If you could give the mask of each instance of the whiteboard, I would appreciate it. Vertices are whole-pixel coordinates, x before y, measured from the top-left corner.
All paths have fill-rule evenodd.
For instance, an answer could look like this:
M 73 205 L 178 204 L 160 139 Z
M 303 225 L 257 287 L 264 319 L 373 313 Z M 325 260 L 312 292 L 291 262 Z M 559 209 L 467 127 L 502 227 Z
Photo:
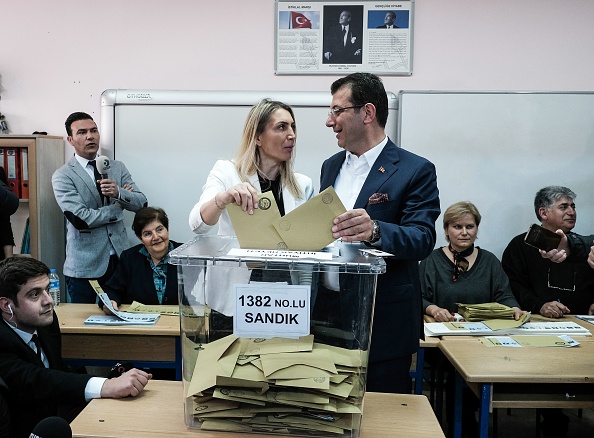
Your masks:
M 583 234 L 594 234 L 594 94 L 583 92 L 558 93 L 534 92 L 526 93 L 414 91 L 400 91 L 399 97 L 398 145 L 427 158 L 436 165 L 442 213 L 450 204 L 467 199 L 476 205 L 482 217 L 476 244 L 500 257 L 510 240 L 515 236 L 526 231 L 531 223 L 537 222 L 533 205 L 535 193 L 544 186 L 555 185 L 567 186 L 576 193 L 577 221 L 574 231 Z M 446 245 L 441 215 L 436 224 L 438 235 L 437 247 Z
M 331 92 L 228 91 L 149 90 L 105 90 L 102 95 L 100 128 L 102 154 L 123 161 L 140 189 L 147 197 L 149 205 L 162 207 L 169 215 L 171 239 L 184 243 L 194 237 L 188 225 L 189 212 L 198 200 L 209 172 L 217 159 L 232 159 L 239 144 L 248 110 L 260 99 L 269 98 L 287 103 L 293 107 L 297 128 L 297 140 L 295 170 L 311 177 L 318 192 L 321 163 L 339 150 L 334 132 L 325 125 L 331 101 Z M 393 140 L 396 136 L 397 118 L 396 114 L 397 96 L 388 92 L 389 114 L 386 131 Z M 131 224 L 134 214 L 126 212 L 126 223 Z

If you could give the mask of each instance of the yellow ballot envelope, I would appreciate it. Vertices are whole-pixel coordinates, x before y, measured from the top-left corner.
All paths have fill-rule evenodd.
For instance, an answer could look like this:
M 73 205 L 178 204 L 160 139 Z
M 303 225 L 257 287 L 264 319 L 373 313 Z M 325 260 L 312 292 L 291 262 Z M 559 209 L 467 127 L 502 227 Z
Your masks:
M 318 251 L 334 241 L 331 230 L 334 218 L 347 211 L 333 188 L 329 187 L 319 194 L 282 217 L 275 200 L 271 192 L 259 194 L 258 207 L 251 216 L 235 204 L 228 205 L 227 209 L 241 248 L 248 249 L 269 249 L 307 251 Z
M 292 250 L 311 251 L 315 251 L 320 250 L 329 244 L 336 240 L 332 235 L 333 218 L 347 211 L 332 186 L 326 189 L 308 201 L 287 214 L 283 217 L 276 220 L 273 224 L 278 233 L 286 244 L 288 249 Z
M 239 243 L 241 248 L 248 249 L 277 249 L 282 250 L 288 248 L 272 224 L 276 220 L 281 218 L 280 213 L 272 192 L 267 192 L 258 195 L 258 208 L 254 210 L 253 215 L 247 214 L 240 206 L 235 203 L 228 205 L 227 209 Z

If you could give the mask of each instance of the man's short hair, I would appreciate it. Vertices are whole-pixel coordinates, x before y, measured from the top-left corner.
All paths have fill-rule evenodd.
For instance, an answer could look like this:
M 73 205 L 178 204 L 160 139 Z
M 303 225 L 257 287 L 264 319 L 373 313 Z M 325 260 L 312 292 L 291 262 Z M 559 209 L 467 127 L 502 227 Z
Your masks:
M 566 187 L 562 186 L 549 186 L 539 190 L 536 194 L 534 201 L 534 207 L 536 215 L 539 221 L 543 221 L 539 213 L 539 209 L 542 208 L 548 209 L 556 202 L 560 199 L 566 197 L 570 198 L 573 200 L 575 200 L 577 196 L 572 190 Z
M 67 119 L 66 118 L 65 125 L 66 131 L 68 136 L 72 136 L 72 131 L 71 127 L 72 123 L 73 123 L 80 120 L 93 120 L 93 119 L 89 114 L 82 112 L 75 112 L 71 114 L 70 114 Z
M 18 307 L 17 295 L 21 287 L 31 279 L 44 275 L 49 275 L 50 271 L 48 267 L 40 261 L 30 257 L 22 257 L 16 256 L 0 261 L 0 297 L 5 297 L 11 299 Z
M 334 82 L 331 87 L 332 96 L 340 89 L 345 86 L 351 88 L 351 102 L 353 106 L 358 105 L 362 106 L 369 102 L 376 107 L 376 119 L 380 127 L 385 128 L 388 115 L 388 101 L 386 92 L 381 79 L 376 75 L 369 73 L 354 73 L 339 79 Z

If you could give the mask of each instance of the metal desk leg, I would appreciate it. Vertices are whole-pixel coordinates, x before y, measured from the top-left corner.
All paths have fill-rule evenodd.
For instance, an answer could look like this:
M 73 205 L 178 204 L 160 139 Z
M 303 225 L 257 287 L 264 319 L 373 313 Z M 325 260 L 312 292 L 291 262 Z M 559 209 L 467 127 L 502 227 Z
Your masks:
M 489 426 L 489 410 L 491 394 L 491 385 L 486 383 L 480 384 L 481 392 L 481 397 L 479 409 L 479 438 L 488 438 Z
M 416 369 L 415 382 L 415 394 L 422 395 L 423 382 L 424 360 L 424 354 L 425 352 L 423 347 L 418 348 L 417 357 Z
M 444 393 L 444 362 L 445 358 L 441 351 L 438 351 L 437 358 L 437 368 L 436 372 L 437 378 L 433 383 L 435 387 L 436 395 L 435 405 L 434 410 L 437 418 L 441 425 L 442 422 L 443 403 Z
M 461 438 L 462 420 L 462 412 L 463 390 L 465 383 L 462 377 L 456 369 L 455 374 L 454 397 L 454 411 L 453 438 Z
M 176 380 L 181 382 L 182 378 L 182 358 L 181 343 L 181 339 L 180 337 L 176 337 L 175 342 L 175 361 L 176 363 L 175 367 L 176 371 Z

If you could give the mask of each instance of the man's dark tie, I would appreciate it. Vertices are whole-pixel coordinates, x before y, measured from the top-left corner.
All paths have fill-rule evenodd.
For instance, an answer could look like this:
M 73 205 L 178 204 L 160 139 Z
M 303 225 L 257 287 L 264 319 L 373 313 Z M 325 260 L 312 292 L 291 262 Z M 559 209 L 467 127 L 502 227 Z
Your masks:
M 347 33 L 347 29 L 346 26 L 343 26 L 343 45 L 346 46 L 346 40 L 345 38 Z
M 37 351 L 36 352 L 38 357 L 42 362 L 41 350 L 41 346 L 39 338 L 37 334 L 33 334 L 32 338 L 31 339 L 34 344 L 35 344 L 36 348 Z
M 102 203 L 103 203 L 104 199 L 104 197 L 101 191 L 101 187 L 97 180 L 99 180 L 103 179 L 101 174 L 98 171 L 96 165 L 96 161 L 94 160 L 90 160 L 89 163 L 93 167 L 95 180 L 97 189 L 100 195 Z

